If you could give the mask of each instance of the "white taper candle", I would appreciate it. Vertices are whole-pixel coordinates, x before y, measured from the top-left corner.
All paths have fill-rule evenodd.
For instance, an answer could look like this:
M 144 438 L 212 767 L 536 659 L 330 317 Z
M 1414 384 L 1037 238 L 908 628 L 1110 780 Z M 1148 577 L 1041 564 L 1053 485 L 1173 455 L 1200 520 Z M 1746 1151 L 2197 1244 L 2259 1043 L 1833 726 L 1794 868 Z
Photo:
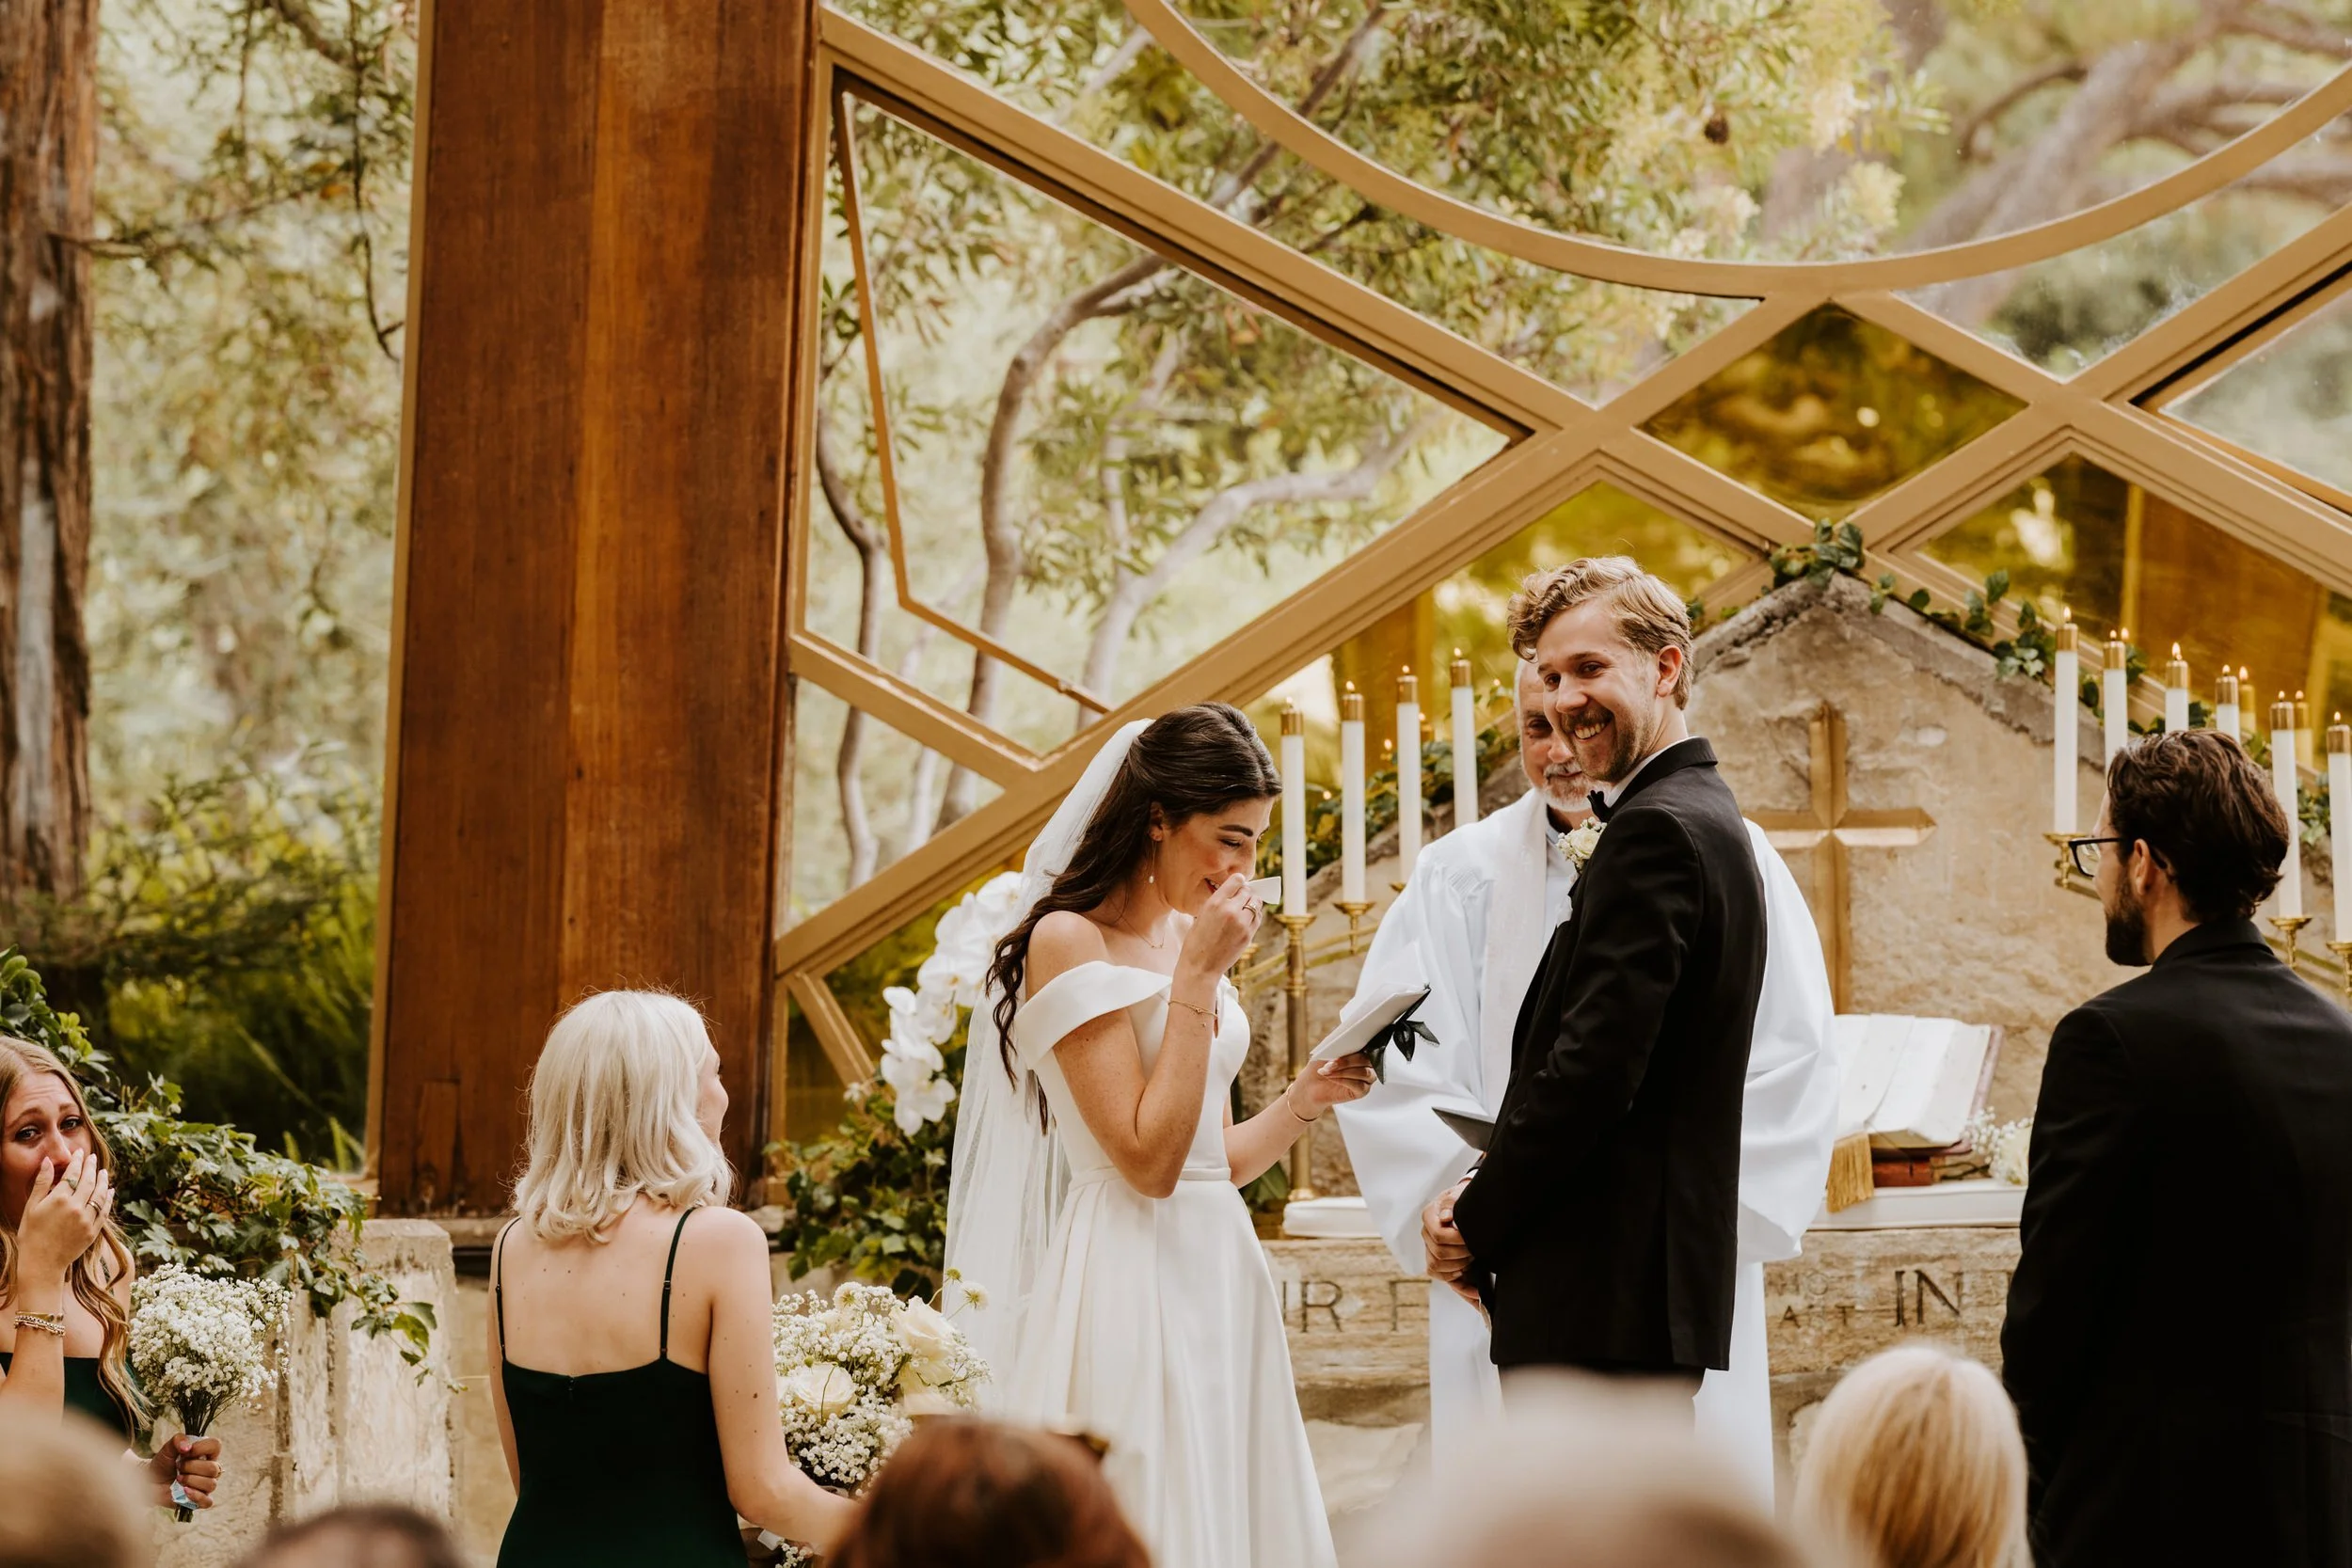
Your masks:
M 1452 754 L 1455 797 L 1455 828 L 1467 827 L 1478 821 L 1478 773 L 1474 700 L 1471 666 L 1457 648 L 1451 669 L 1452 688 Z
M 1295 704 L 1286 706 L 1281 714 L 1280 760 L 1282 789 L 1281 840 L 1284 914 L 1300 915 L 1307 913 L 1307 801 L 1303 713 Z
M 2189 696 L 2189 668 L 2182 657 L 2180 646 L 2177 642 L 2172 645 L 2172 657 L 2166 669 L 2164 709 L 2166 733 L 2180 733 L 2189 728 L 2190 701 Z
M 1365 902 L 1365 734 L 1363 696 L 1349 683 L 1343 696 L 1341 723 L 1343 900 L 1348 903 Z
M 2054 676 L 2054 780 L 2053 832 L 2073 835 L 2079 831 L 2078 794 L 2079 769 L 2078 743 L 2080 701 L 2079 634 L 2070 620 L 2058 626 L 2055 636 Z
M 1422 832 L 1422 795 L 1420 708 L 1417 679 L 1407 669 L 1397 682 L 1396 745 L 1398 786 L 1399 882 L 1410 879 L 1420 851 Z
M 2112 634 L 2106 646 L 2103 678 L 2104 742 L 2103 765 L 2124 747 L 2128 739 L 2128 649 L 2122 633 Z
M 2352 725 L 2344 724 L 2339 712 L 2326 733 L 2327 769 L 2330 794 L 2330 841 L 2333 902 L 2333 941 L 2352 941 L 2352 824 L 2340 830 L 2333 820 L 2334 811 L 2352 809 Z
M 2299 823 L 2297 804 L 2297 768 L 2295 735 L 2296 705 L 2281 694 L 2271 709 L 2271 758 L 2274 790 L 2286 816 L 2289 831 L 2286 852 L 2277 894 L 2280 916 L 2297 917 L 2303 914 L 2300 881 Z
M 2217 731 L 2235 740 L 2243 741 L 2243 731 L 2241 725 L 2240 677 L 2225 673 L 2217 680 L 2214 725 Z

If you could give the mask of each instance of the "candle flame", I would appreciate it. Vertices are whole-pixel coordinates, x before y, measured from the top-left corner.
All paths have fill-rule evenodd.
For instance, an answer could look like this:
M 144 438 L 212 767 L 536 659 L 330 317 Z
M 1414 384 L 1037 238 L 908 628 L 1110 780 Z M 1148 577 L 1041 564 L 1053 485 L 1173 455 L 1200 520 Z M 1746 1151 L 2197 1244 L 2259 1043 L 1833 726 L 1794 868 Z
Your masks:
M 1344 683 L 1344 691 L 1348 693 L 1354 693 L 1356 689 L 1354 684 L 1351 680 Z M 2177 655 L 2177 645 L 2176 647 L 2176 657 Z
M 2295 700 L 2300 702 L 2304 700 L 2305 693 L 2299 689 L 2295 693 Z
M 2243 682 L 2250 679 L 2250 675 L 2247 667 L 2241 666 L 2238 673 L 2238 678 Z
M 2071 623 L 2072 617 L 2071 606 L 2062 606 L 2061 612 L 2061 621 L 2067 623 Z
M 2177 641 L 2172 644 L 2171 657 L 2176 661 L 2182 658 L 2181 645 Z

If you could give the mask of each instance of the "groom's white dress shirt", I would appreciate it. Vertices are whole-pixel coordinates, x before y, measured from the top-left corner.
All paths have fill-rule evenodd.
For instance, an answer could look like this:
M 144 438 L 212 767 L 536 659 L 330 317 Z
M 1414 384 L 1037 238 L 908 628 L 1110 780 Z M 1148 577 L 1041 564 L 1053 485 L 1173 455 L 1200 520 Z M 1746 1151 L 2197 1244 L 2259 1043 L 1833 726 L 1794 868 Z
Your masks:
M 1337 1109 L 1352 1164 L 1375 1222 L 1405 1273 L 1422 1273 L 1422 1210 L 1470 1168 L 1474 1154 L 1431 1113 L 1438 1105 L 1496 1116 L 1510 1074 L 1511 1038 L 1520 1006 L 1555 927 L 1568 916 L 1573 878 L 1539 794 L 1531 791 L 1512 805 L 1438 840 L 1422 854 L 1406 890 L 1382 918 L 1362 969 L 1357 1006 L 1405 984 L 1427 985 L 1432 994 L 1418 1015 L 1438 1037 L 1407 1062 L 1391 1053 L 1386 1081 L 1362 1101 Z M 1738 1285 L 1730 1370 L 1708 1374 L 1695 1402 L 1698 1428 L 1739 1463 L 1761 1502 L 1772 1497 L 1771 1407 L 1765 1340 L 1762 1264 L 1796 1255 L 1821 1199 L 1835 1132 L 1838 1085 L 1831 994 L 1817 931 L 1800 889 L 1754 824 L 1749 832 L 1766 894 L 1767 961 L 1743 1097 Z M 1446 1450 L 1501 1413 L 1501 1388 L 1483 1316 L 1444 1284 L 1430 1286 L 1430 1386 L 1434 1444 Z

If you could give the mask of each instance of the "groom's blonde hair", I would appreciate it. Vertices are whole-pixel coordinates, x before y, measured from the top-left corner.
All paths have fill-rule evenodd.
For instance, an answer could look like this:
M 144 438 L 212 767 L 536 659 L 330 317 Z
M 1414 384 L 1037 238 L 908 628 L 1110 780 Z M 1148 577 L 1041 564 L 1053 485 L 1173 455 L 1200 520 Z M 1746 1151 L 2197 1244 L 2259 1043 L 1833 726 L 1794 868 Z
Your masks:
M 1692 626 L 1683 597 L 1629 556 L 1585 558 L 1528 576 L 1508 604 L 1506 626 L 1513 649 L 1522 658 L 1532 657 L 1539 636 L 1551 620 L 1593 597 L 1607 596 L 1614 610 L 1619 635 L 1634 648 L 1653 657 L 1669 645 L 1682 650 L 1681 669 L 1672 694 L 1677 707 L 1687 707 L 1691 691 Z
M 691 1004 L 664 991 L 617 990 L 590 994 L 555 1022 L 532 1076 L 527 1143 L 528 1165 L 515 1187 L 515 1212 L 533 1235 L 548 1242 L 575 1236 L 602 1241 L 641 1193 L 674 1210 L 728 1200 L 734 1178 L 723 1153 L 696 1117 L 701 1074 L 710 1042 L 703 1016 Z

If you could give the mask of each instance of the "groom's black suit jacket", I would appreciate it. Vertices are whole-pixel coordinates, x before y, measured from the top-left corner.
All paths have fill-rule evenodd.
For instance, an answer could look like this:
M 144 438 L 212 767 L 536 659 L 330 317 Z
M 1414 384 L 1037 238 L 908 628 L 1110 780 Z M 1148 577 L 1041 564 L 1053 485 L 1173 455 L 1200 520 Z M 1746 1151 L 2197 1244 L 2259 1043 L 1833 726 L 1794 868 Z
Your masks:
M 1744 822 L 1706 741 L 1692 738 L 1657 754 L 1624 788 L 1577 886 L 1571 917 L 1557 929 L 1517 1020 L 1509 1081 L 1488 1152 L 1454 1210 L 1490 1307 L 1493 1360 L 1502 1367 L 1546 1364 L 1624 1370 L 1692 1371 L 1727 1366 L 1733 1309 L 1741 1101 L 1765 957 L 1764 895 Z

